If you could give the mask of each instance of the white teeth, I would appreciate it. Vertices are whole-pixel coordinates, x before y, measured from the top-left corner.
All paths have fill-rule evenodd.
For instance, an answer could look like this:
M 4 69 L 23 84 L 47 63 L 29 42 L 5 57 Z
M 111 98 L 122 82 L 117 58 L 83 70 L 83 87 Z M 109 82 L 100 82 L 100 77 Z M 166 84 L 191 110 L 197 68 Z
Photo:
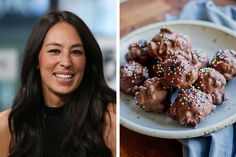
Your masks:
M 55 74 L 55 76 L 56 76 L 63 79 L 68 79 L 72 78 L 72 75 L 64 74 Z

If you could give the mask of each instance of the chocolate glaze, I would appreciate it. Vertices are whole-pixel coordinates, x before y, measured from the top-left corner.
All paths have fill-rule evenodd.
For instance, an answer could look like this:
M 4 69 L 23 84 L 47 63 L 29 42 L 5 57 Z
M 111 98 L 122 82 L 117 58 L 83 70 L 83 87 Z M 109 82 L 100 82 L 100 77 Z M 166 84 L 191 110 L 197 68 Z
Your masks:
M 164 69 L 160 61 L 157 60 L 156 63 L 151 66 L 150 70 L 149 70 L 151 74 L 150 75 L 154 77 L 162 78 L 164 74 Z
M 212 99 L 211 95 L 205 93 L 193 87 L 189 87 L 191 88 L 180 89 L 180 91 L 177 98 L 173 104 L 172 104 L 167 113 L 171 118 L 176 119 L 178 120 L 180 125 L 190 126 L 194 127 L 199 123 L 205 119 L 205 117 L 215 110 L 216 106 L 212 104 Z
M 134 61 L 138 62 L 143 65 L 147 65 L 149 62 L 151 58 L 148 51 L 149 51 L 147 46 L 148 44 L 149 43 L 145 40 L 141 40 L 136 43 L 133 43 L 129 45 L 128 50 L 130 50 L 126 53 L 125 57 L 127 61 Z
M 144 82 L 148 77 L 148 69 L 140 64 L 134 61 L 131 61 L 126 64 L 120 66 L 120 89 L 124 92 L 130 94 L 136 94 L 134 93 L 138 91 L 138 86 Z
M 187 87 L 191 85 L 197 80 L 198 76 L 198 71 L 200 67 L 200 64 L 198 60 L 197 60 L 195 55 L 191 53 L 192 56 L 195 56 L 188 60 L 184 57 L 180 55 L 171 57 L 163 62 L 161 62 L 162 65 L 163 77 L 161 78 L 161 82 L 164 87 L 169 88 L 183 88 Z
M 148 45 L 149 53 L 151 57 L 157 59 L 161 61 L 167 59 L 171 56 L 173 55 L 179 50 L 189 51 L 191 48 L 191 41 L 189 37 L 181 33 L 175 32 L 172 29 L 164 27 L 162 29 L 161 27 L 159 34 L 155 35 L 149 43 Z
M 234 50 L 230 50 L 224 49 L 226 50 L 218 50 L 214 58 L 212 59 L 211 64 L 210 66 L 214 68 L 222 74 L 223 74 L 227 81 L 228 80 L 232 79 L 235 75 L 236 77 L 236 52 Z
M 200 49 L 195 49 L 197 50 L 193 50 L 193 53 L 195 53 L 197 57 L 197 58 L 201 64 L 201 68 L 206 67 L 209 65 L 209 58 L 206 53 L 206 52 Z
M 224 91 L 224 88 L 226 84 L 226 80 L 223 75 L 216 70 L 215 69 L 206 67 L 199 70 L 198 77 L 197 81 L 194 84 L 195 87 L 211 95 L 213 99 L 213 104 L 222 104 L 227 98 L 227 97 Z
M 139 91 L 135 93 L 136 105 L 137 105 L 142 108 L 146 111 L 161 112 L 162 112 L 167 108 L 167 104 L 170 104 L 169 100 L 170 96 L 170 92 L 162 88 L 159 78 L 155 77 L 154 77 L 145 81 L 143 85 L 139 87 Z

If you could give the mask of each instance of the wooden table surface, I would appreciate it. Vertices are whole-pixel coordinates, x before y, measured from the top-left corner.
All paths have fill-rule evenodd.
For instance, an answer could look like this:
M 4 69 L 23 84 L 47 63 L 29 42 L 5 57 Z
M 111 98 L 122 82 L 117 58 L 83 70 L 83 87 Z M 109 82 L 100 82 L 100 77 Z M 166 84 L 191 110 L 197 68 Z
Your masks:
M 126 0 L 126 2 L 121 3 L 120 8 L 120 36 L 122 37 L 126 34 L 138 28 L 154 22 L 162 21 L 166 13 L 169 13 L 177 15 L 179 14 L 183 7 L 189 0 Z M 214 0 L 215 4 L 219 6 L 232 5 L 236 5 L 236 0 Z
M 166 13 L 171 13 L 177 15 L 179 14 L 183 7 L 189 0 L 131 0 L 126 1 L 120 4 L 120 36 L 122 37 L 128 33 L 138 28 L 154 22 L 162 21 Z M 120 157 L 182 157 L 182 149 L 181 145 L 177 140 L 156 138 L 143 135 L 139 134 L 121 126 L 120 127 Z M 229 4 L 232 5 L 236 5 L 236 2 L 231 0 L 215 0 L 216 5 L 224 6 Z

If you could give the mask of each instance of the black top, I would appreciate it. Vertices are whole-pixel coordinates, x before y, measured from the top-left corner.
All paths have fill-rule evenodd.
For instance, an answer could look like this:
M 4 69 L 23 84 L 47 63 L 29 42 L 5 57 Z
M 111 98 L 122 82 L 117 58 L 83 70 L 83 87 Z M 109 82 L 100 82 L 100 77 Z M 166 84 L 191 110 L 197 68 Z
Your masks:
M 55 108 L 54 108 L 46 106 L 44 107 L 45 115 L 45 127 L 43 141 L 43 157 L 58 157 L 60 153 L 61 152 L 59 152 L 62 141 L 62 137 L 63 125 L 65 117 L 64 110 L 64 106 Z

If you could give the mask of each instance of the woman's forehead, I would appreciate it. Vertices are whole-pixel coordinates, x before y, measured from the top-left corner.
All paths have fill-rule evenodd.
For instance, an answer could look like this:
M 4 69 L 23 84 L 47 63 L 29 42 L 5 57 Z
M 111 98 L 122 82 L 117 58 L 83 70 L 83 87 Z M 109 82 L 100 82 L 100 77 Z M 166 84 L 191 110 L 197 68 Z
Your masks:
M 76 45 L 80 44 L 83 45 L 82 41 L 79 34 L 78 33 L 74 26 L 65 22 L 59 22 L 52 26 L 47 33 L 44 40 L 44 45 L 47 45 L 52 43 L 56 43 L 60 45 L 70 44 L 71 45 Z

